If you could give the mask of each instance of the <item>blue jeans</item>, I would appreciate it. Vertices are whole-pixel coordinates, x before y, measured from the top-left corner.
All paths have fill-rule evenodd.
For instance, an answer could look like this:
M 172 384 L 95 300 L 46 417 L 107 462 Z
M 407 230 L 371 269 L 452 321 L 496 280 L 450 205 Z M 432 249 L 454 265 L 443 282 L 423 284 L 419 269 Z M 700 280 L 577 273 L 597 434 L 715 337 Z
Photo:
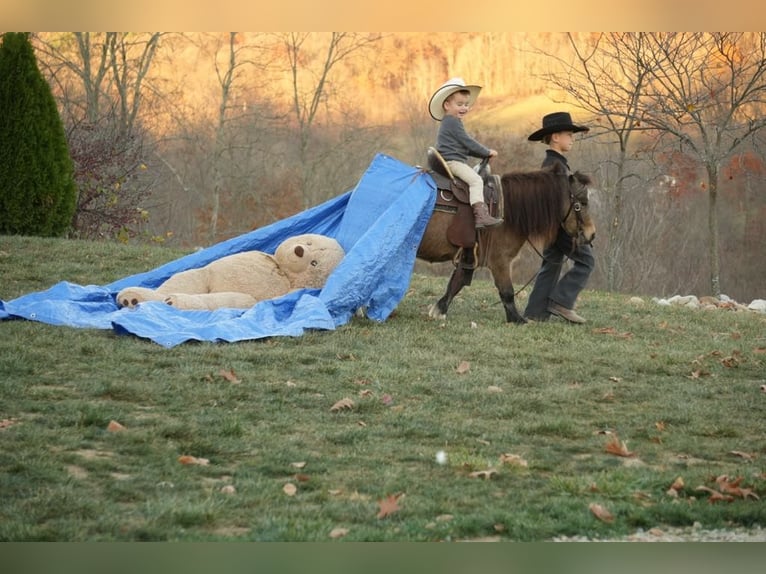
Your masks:
M 560 230 L 557 240 L 543 251 L 543 262 L 537 276 L 524 313 L 525 318 L 540 320 L 547 320 L 550 315 L 548 307 L 552 301 L 568 309 L 573 309 L 577 298 L 579 294 L 585 286 L 595 266 L 595 260 L 591 246 L 586 244 L 571 250 L 571 236 Z M 573 266 L 559 280 L 565 257 L 569 257 L 573 262 Z

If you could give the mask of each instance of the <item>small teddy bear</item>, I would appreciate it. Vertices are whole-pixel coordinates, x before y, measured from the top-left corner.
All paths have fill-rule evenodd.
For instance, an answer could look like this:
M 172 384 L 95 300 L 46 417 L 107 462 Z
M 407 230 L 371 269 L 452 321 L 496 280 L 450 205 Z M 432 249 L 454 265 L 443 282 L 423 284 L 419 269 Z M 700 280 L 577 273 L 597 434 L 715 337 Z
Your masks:
M 248 308 L 263 300 L 279 297 L 291 291 L 303 288 L 321 288 L 329 276 L 345 255 L 343 248 L 334 238 L 318 234 L 303 234 L 288 238 L 279 245 L 273 255 L 258 251 L 248 251 L 225 256 L 200 268 L 183 271 L 170 277 L 156 289 L 129 287 L 120 291 L 116 298 L 119 307 L 134 307 L 144 301 L 162 301 L 169 305 L 182 309 L 212 310 L 223 307 Z

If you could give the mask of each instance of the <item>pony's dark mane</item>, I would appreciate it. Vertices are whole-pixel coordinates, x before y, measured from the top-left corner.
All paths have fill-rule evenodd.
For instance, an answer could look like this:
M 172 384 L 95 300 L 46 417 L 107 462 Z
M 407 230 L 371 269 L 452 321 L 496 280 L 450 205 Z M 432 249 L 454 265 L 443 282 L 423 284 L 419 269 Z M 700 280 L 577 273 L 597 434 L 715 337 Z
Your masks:
M 561 224 L 564 202 L 568 201 L 569 187 L 568 175 L 565 170 L 554 167 L 533 171 L 505 173 L 501 178 L 504 197 L 504 216 L 505 224 L 524 236 L 552 241 L 555 237 Z

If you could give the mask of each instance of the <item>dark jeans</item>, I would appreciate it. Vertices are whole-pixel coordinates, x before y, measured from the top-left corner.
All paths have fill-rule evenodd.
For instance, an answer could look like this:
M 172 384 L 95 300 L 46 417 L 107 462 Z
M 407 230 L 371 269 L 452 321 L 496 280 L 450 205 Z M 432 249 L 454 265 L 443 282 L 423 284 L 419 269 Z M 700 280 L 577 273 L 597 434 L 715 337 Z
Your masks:
M 594 268 L 595 259 L 590 245 L 582 245 L 571 252 L 571 236 L 561 231 L 555 242 L 545 249 L 542 254 L 544 260 L 536 278 L 533 289 L 529 297 L 524 316 L 536 320 L 547 320 L 550 315 L 548 307 L 552 301 L 568 309 L 573 309 L 578 296 L 587 283 L 588 279 Z M 558 280 L 566 257 L 570 257 L 574 265 Z

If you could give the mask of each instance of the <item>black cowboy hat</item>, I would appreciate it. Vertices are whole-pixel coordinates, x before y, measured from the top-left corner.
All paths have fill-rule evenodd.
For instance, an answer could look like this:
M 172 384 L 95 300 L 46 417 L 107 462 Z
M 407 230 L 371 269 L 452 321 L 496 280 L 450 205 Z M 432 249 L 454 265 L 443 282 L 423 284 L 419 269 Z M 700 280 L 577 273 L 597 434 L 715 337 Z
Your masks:
M 572 121 L 570 114 L 566 112 L 554 112 L 544 116 L 542 120 L 542 128 L 536 131 L 528 137 L 528 141 L 541 141 L 545 135 L 566 131 L 577 132 L 589 131 L 589 128 L 585 126 L 575 125 Z

